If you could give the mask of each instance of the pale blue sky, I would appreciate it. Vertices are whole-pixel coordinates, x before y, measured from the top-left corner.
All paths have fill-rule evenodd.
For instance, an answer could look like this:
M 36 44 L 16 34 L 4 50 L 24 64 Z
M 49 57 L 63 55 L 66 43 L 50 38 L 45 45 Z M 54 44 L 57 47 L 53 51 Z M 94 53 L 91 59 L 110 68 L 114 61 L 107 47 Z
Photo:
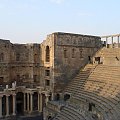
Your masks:
M 29 43 L 34 42 L 41 43 L 46 37 L 46 35 L 51 33 L 60 31 L 61 32 L 70 32 L 83 34 L 100 35 L 107 35 L 111 34 L 120 33 L 120 0 L 0 0 L 0 38 L 9 39 L 14 43 Z

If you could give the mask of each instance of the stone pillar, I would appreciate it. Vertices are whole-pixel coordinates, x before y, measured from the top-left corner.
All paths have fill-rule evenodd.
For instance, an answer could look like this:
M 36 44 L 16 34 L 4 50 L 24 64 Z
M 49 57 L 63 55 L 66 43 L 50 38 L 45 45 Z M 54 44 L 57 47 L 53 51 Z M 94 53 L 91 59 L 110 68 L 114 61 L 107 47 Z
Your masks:
M 113 47 L 113 35 L 112 37 L 112 49 Z
M 30 112 L 33 112 L 33 93 L 30 93 Z
M 118 39 L 118 49 L 119 47 L 119 35 L 117 41 Z
M 29 93 L 27 93 L 27 111 L 29 111 Z
M 26 93 L 24 93 L 24 113 L 26 110 Z
M 9 116 L 9 98 L 8 100 L 9 96 L 7 94 L 6 97 L 6 116 Z
M 42 112 L 42 95 L 43 94 L 39 93 L 39 112 Z
M 13 94 L 13 115 L 16 115 L 15 110 L 16 112 L 16 94 Z
M 54 100 L 55 95 L 56 94 L 52 93 L 51 100 Z
M 46 98 L 46 106 L 49 100 L 49 95 L 47 94 L 45 94 Z
M 0 96 L 0 119 L 2 116 L 2 96 Z
M 106 47 L 107 49 L 108 40 L 107 36 L 106 39 Z
M 38 112 L 40 108 L 40 96 L 38 92 Z

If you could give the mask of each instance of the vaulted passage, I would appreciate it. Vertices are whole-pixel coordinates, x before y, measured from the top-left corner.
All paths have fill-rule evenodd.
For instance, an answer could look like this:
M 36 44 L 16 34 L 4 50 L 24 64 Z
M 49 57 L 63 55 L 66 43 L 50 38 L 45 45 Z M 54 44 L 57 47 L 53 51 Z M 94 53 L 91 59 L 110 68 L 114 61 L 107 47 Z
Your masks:
M 16 114 L 18 115 L 22 115 L 24 112 L 24 94 L 22 92 L 18 92 L 16 95 Z

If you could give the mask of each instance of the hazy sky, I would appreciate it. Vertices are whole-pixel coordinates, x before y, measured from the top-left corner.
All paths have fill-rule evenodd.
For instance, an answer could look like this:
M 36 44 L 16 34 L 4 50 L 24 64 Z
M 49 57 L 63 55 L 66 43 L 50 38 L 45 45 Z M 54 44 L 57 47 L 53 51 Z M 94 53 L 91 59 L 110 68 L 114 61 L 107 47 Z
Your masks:
M 14 43 L 29 43 L 34 42 L 41 43 L 46 37 L 46 35 L 51 33 L 60 31 L 61 32 L 70 32 L 83 34 L 100 35 L 107 35 L 111 34 L 120 33 L 120 0 L 0 0 L 0 38 L 9 39 Z

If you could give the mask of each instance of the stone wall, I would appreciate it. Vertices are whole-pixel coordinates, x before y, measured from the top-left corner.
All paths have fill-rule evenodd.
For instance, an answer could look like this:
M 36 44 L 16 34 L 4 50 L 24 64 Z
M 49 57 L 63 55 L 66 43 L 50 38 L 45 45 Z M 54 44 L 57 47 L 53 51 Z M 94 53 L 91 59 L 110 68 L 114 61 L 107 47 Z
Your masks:
M 41 62 L 40 60 L 41 66 L 43 66 L 41 73 L 43 74 L 41 74 L 42 78 L 42 84 L 45 88 L 50 90 L 52 93 L 54 89 L 53 90 L 54 86 L 54 34 L 51 34 L 47 36 L 46 40 L 44 40 L 41 44 Z M 49 54 L 48 56 L 49 60 L 46 60 L 46 55 L 49 50 Z M 48 72 L 48 76 L 47 74 Z
M 11 44 L 9 40 L 4 40 L 0 39 L 0 64 L 1 62 L 0 67 L 0 83 L 3 84 L 3 82 L 8 82 L 9 80 L 10 75 L 9 72 L 10 68 L 9 64 L 10 60 Z
M 2 74 L 3 72 L 4 82 L 10 82 L 17 81 L 17 83 L 27 83 L 27 85 L 31 85 L 32 82 L 35 85 L 40 85 L 44 87 L 45 89 L 55 93 L 60 92 L 67 83 L 79 72 L 80 68 L 85 67 L 83 66 L 89 62 L 90 62 L 91 58 L 95 53 L 101 46 L 101 41 L 100 37 L 84 35 L 75 34 L 67 33 L 53 33 L 49 35 L 48 35 L 46 39 L 40 44 L 13 44 L 9 42 L 11 41 L 1 40 L 0 43 L 1 48 L 0 51 L 1 54 L 3 50 L 4 56 L 4 62 L 6 63 L 6 67 L 5 68 L 5 64 L 0 63 L 1 67 L 1 80 L 2 78 Z
M 80 69 L 80 68 L 84 67 L 84 65 L 88 63 L 92 57 L 101 46 L 101 41 L 100 37 L 92 36 L 82 35 L 66 33 L 54 33 L 55 37 L 55 58 L 54 65 L 55 63 L 54 71 L 54 79 L 56 84 L 55 89 L 56 92 L 60 92 L 63 88 L 63 86 L 69 82 L 78 72 Z
M 41 59 L 40 52 L 40 44 L 13 44 L 9 42 L 11 41 L 5 40 L 0 40 L 0 73 L 1 73 L 0 76 L 1 82 L 3 78 L 3 80 L 4 84 L 10 84 L 14 81 L 16 81 L 18 83 L 29 83 L 34 82 L 38 84 L 38 86 L 41 82 L 40 76 L 41 72 L 40 72 L 42 68 L 41 69 L 40 60 Z

